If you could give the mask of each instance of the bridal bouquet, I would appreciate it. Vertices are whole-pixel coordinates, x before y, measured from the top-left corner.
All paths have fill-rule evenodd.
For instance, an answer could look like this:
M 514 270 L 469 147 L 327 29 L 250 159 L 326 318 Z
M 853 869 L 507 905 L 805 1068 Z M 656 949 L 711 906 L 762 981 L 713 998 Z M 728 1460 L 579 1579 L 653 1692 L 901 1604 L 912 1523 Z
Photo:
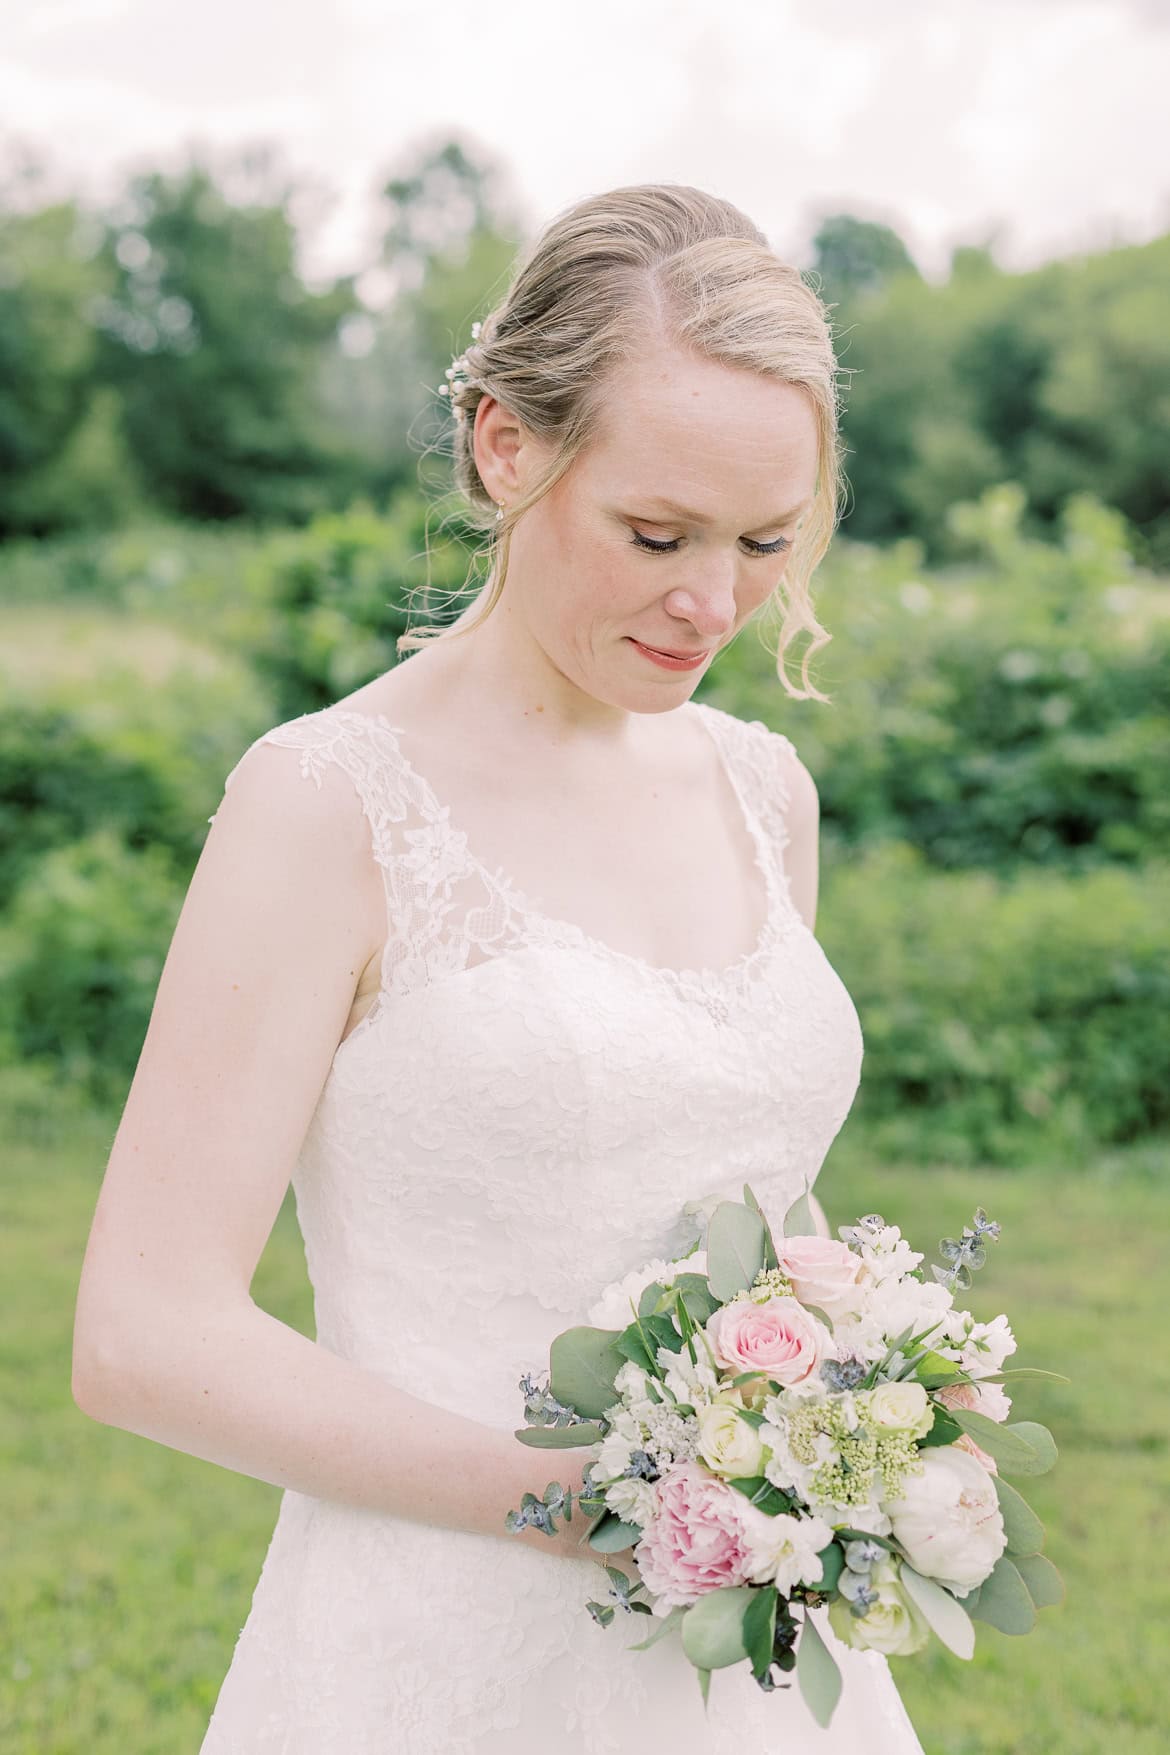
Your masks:
M 1002 1366 L 1017 1345 L 1004 1315 L 982 1324 L 953 1303 L 1001 1229 L 979 1209 L 960 1239 L 944 1239 L 929 1279 L 900 1230 L 873 1213 L 832 1239 L 814 1234 L 806 1198 L 791 1209 L 778 1243 L 749 1186 L 743 1202 L 719 1202 L 709 1220 L 705 1247 L 676 1262 L 653 1261 L 607 1290 L 589 1314 L 592 1327 L 572 1327 L 552 1342 L 548 1386 L 521 1378 L 526 1423 L 516 1438 L 540 1449 L 594 1448 L 576 1503 L 591 1523 L 583 1540 L 599 1554 L 633 1548 L 636 1579 L 607 1564 L 610 1604 L 588 1603 L 593 1620 L 607 1627 L 620 1610 L 657 1619 L 640 1651 L 676 1628 L 707 1703 L 711 1670 L 746 1661 L 762 1690 L 788 1685 L 772 1674 L 792 1672 L 817 1721 L 827 1727 L 841 1693 L 841 1671 L 808 1610 L 826 1604 L 829 1625 L 844 1644 L 893 1656 L 916 1653 L 935 1635 L 961 1658 L 973 1656 L 975 1618 L 1011 1634 L 1030 1631 L 1038 1608 L 1061 1601 L 1064 1586 L 1041 1551 L 1044 1527 L 1005 1476 L 1040 1475 L 1057 1460 L 1052 1434 L 1034 1421 L 1010 1421 L 1005 1382 L 1057 1374 Z M 571 1523 L 574 1493 L 552 1482 L 541 1498 L 528 1492 L 506 1526 L 555 1532 L 558 1515 Z

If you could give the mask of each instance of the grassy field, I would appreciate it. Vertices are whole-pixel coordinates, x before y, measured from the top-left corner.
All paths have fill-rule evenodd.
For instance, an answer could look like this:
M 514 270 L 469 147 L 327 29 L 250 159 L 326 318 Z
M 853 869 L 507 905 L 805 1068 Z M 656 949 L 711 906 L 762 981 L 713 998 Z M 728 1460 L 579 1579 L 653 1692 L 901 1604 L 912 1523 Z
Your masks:
M 834 1227 L 876 1208 L 929 1254 L 982 1204 L 1004 1229 L 968 1300 L 982 1318 L 1007 1310 L 1020 1344 L 1014 1360 L 1063 1372 L 1072 1384 L 1022 1386 L 1015 1409 L 1052 1427 L 1062 1454 L 1054 1473 L 1022 1487 L 1048 1527 L 1047 1551 L 1065 1576 L 1068 1596 L 1026 1639 L 1010 1638 L 980 1624 L 976 1659 L 965 1665 L 935 1645 L 929 1656 L 893 1665 L 928 1755 L 1155 1755 L 1166 1749 L 1165 1629 L 1170 1618 L 1170 1570 L 1167 1566 L 1170 1369 L 1158 1284 L 1164 1285 L 1170 1197 L 1161 1149 L 1115 1155 L 1074 1180 L 1051 1168 L 979 1173 L 870 1166 L 847 1126 L 817 1187 Z M 0 1172 L 0 1271 L 8 1319 L 0 1332 L 0 1459 L 5 1485 L 0 1661 L 0 1745 L 8 1755 L 172 1755 L 197 1749 L 250 1599 L 277 1510 L 279 1491 L 86 1419 L 69 1395 L 71 1330 L 79 1264 L 116 1118 L 62 1113 L 39 1119 L 33 1111 L 0 1113 L 0 1132 L 9 1143 Z M 312 1310 L 290 1196 L 284 1205 L 253 1286 L 259 1304 L 309 1334 Z

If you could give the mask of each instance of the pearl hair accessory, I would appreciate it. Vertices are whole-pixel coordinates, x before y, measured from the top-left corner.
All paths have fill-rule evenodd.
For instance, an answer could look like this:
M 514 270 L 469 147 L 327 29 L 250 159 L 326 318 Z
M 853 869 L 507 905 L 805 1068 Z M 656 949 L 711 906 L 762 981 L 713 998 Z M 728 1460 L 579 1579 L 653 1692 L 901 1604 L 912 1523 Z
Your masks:
M 449 397 L 454 418 L 462 423 L 466 418 L 466 410 L 462 403 L 462 395 L 473 384 L 466 352 L 456 356 L 444 374 L 448 382 L 438 386 L 439 394 Z M 482 326 L 480 322 L 472 324 L 472 341 L 478 340 Z

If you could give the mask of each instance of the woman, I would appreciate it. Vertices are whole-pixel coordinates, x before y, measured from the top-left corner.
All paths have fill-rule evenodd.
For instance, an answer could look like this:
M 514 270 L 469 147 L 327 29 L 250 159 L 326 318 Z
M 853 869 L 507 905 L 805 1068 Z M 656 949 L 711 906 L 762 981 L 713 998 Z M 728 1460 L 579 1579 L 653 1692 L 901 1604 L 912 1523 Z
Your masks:
M 714 1677 L 708 1714 L 676 1639 L 633 1653 L 646 1622 L 628 1615 L 603 1630 L 583 1608 L 606 1587 L 575 1522 L 556 1535 L 506 1533 L 505 1514 L 551 1473 L 579 1486 L 584 1452 L 543 1459 L 516 1442 L 521 1379 L 615 1278 L 697 1240 L 696 1205 L 749 1180 L 773 1214 L 810 1186 L 857 1090 L 862 1045 L 854 1006 L 815 940 L 817 792 L 788 738 L 689 699 L 720 649 L 783 592 L 782 648 L 802 629 L 823 644 L 807 588 L 834 526 L 840 484 L 834 355 L 821 304 L 738 210 L 695 189 L 674 185 L 621 188 L 580 203 L 555 220 L 522 263 L 506 298 L 450 373 L 458 484 L 499 535 L 488 587 L 451 628 L 407 637 L 412 658 L 330 707 L 273 728 L 234 768 L 182 909 L 98 1205 L 78 1299 L 74 1396 L 92 1416 L 285 1488 L 267 1560 L 202 1748 L 205 1755 L 513 1755 L 668 1748 L 676 1755 L 920 1750 L 882 1657 L 833 1644 L 846 1684 L 830 1731 L 819 1730 L 793 1687 L 764 1694 L 743 1667 Z M 291 1174 L 316 1302 L 315 1344 L 254 1306 L 249 1284 Z

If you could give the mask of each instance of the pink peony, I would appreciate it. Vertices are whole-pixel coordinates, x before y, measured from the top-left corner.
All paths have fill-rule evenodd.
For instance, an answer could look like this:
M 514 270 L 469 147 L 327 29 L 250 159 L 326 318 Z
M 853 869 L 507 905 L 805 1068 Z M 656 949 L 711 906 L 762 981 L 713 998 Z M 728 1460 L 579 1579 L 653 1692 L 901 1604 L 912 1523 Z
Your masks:
M 834 1345 L 829 1331 L 793 1297 L 773 1297 L 764 1302 L 736 1300 L 714 1312 L 704 1327 L 719 1365 L 737 1374 L 756 1369 L 787 1388 L 808 1380 Z
M 747 1583 L 749 1559 L 744 1524 L 740 1514 L 741 1495 L 691 1461 L 673 1465 L 655 1485 L 655 1512 L 635 1550 L 635 1560 L 649 1590 L 659 1599 L 657 1612 L 676 1606 L 688 1606 L 713 1589 Z
M 861 1258 L 844 1243 L 825 1237 L 807 1235 L 780 1239 L 775 1246 L 780 1271 L 791 1281 L 795 1295 L 803 1303 L 818 1306 L 832 1321 L 857 1309 L 863 1266 Z

